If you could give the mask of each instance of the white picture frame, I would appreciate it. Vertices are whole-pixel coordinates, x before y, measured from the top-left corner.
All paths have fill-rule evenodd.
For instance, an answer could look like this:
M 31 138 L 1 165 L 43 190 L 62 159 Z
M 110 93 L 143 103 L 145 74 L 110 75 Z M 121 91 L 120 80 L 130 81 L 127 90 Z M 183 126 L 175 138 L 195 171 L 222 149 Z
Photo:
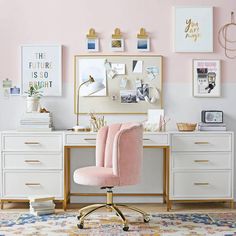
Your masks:
M 117 38 L 112 38 L 110 43 L 111 51 L 119 52 L 123 52 L 124 50 L 124 40 L 123 38 L 119 38 L 115 39 Z
M 213 52 L 213 7 L 207 7 L 209 6 L 204 7 L 184 6 L 177 6 L 173 8 L 174 22 L 174 52 Z
M 43 96 L 62 96 L 62 45 L 44 45 L 38 44 L 40 45 L 22 45 L 21 48 L 21 95 L 25 95 L 31 85 L 36 84 L 42 86 L 41 90 Z
M 192 61 L 193 67 L 193 96 L 196 97 L 220 97 L 221 95 L 221 64 L 220 60 L 208 59 L 210 60 L 202 59 L 193 59 L 193 63 Z
M 150 39 L 148 38 L 137 38 L 137 51 L 142 52 L 149 52 L 150 50 Z
M 90 52 L 99 52 L 99 38 L 87 38 L 86 43 L 87 51 Z

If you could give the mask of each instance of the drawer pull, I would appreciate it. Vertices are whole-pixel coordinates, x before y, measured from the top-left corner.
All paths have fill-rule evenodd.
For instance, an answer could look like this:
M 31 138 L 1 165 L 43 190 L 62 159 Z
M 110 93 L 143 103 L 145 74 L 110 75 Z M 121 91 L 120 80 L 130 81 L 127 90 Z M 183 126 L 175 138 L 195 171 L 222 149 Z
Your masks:
M 143 141 L 149 141 L 151 140 L 147 138 L 143 138 Z
M 26 160 L 23 162 L 28 163 L 42 163 L 38 160 Z
M 37 142 L 24 142 L 24 144 L 29 145 L 39 145 L 41 143 Z
M 210 184 L 206 182 L 197 182 L 195 183 L 194 184 L 194 185 L 201 186 L 206 186 Z
M 208 160 L 194 160 L 194 162 L 199 163 L 208 163 L 210 161 Z
M 40 186 L 42 184 L 38 183 L 25 183 L 26 186 Z
M 205 141 L 196 141 L 198 142 L 194 142 L 194 144 L 203 145 L 209 144 L 209 142 Z
M 97 139 L 95 138 L 84 138 L 85 141 L 95 141 Z

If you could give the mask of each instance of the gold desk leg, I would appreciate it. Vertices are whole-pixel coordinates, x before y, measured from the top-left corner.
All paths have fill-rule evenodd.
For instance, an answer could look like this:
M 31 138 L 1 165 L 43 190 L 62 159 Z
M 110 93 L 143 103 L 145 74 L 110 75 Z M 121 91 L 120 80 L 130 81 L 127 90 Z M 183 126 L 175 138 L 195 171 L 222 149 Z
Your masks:
M 166 203 L 166 148 L 164 148 L 163 151 L 163 203 Z
M 171 148 L 167 147 L 165 149 L 165 156 L 166 162 L 165 166 L 166 174 L 165 172 L 166 178 L 166 199 L 167 207 L 167 211 L 170 211 L 171 209 L 171 201 L 169 199 L 169 173 L 170 175 L 169 171 L 170 165 L 169 167 L 170 161 L 170 149 Z
M 67 206 L 68 200 L 70 193 L 70 174 L 69 169 L 70 171 L 69 167 L 70 161 L 69 162 L 70 156 L 70 148 L 66 147 L 64 147 L 64 191 L 63 208 L 65 210 L 67 210 Z
M 70 204 L 70 197 L 71 183 L 70 179 L 71 167 L 71 160 L 70 153 L 70 149 L 68 149 L 67 160 L 68 158 L 67 164 L 68 162 L 67 171 L 68 169 L 67 176 L 68 179 L 67 180 L 68 182 L 67 181 L 68 187 L 68 192 L 67 199 L 67 203 Z
M 171 210 L 172 206 L 172 201 L 168 200 L 167 205 L 167 211 L 169 212 Z

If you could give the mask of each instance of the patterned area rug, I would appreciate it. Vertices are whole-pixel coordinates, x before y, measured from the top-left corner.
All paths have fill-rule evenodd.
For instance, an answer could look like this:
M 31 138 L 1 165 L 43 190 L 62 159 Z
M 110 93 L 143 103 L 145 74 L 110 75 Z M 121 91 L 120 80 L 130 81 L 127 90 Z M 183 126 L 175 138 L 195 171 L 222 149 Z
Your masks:
M 121 222 L 113 213 L 99 213 L 95 214 L 85 221 L 84 229 L 80 230 L 77 227 L 76 212 L 65 212 L 38 217 L 28 214 L 14 215 L 6 216 L 13 213 L 0 213 L 0 236 L 18 235 L 29 236 L 44 236 L 49 235 L 68 236 L 72 236 L 76 235 L 85 236 L 91 235 L 102 236 L 130 235 L 135 236 L 139 235 L 146 236 L 150 235 L 159 236 L 201 236 L 205 235 L 218 236 L 236 236 L 236 213 L 228 213 L 192 214 L 177 214 L 173 213 L 165 214 L 152 214 L 150 223 L 143 223 L 142 218 L 138 215 L 130 214 L 126 214 L 130 228 L 128 232 L 122 231 Z M 5 214 L 5 220 L 4 218 L 2 214 Z

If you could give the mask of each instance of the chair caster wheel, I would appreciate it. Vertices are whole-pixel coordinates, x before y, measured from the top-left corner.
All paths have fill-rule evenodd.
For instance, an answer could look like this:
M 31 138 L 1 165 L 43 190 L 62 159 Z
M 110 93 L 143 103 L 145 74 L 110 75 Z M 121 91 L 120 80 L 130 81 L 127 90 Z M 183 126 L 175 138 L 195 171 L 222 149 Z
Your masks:
M 78 215 L 77 218 L 79 221 L 80 219 L 82 216 L 83 215 Z
M 150 221 L 150 216 L 149 215 L 145 215 L 143 219 L 144 222 L 147 223 Z
M 129 230 L 129 226 L 124 226 L 123 229 L 123 231 L 128 231 Z
M 84 226 L 83 223 L 79 223 L 81 224 L 77 224 L 77 226 L 79 229 L 83 229 Z

